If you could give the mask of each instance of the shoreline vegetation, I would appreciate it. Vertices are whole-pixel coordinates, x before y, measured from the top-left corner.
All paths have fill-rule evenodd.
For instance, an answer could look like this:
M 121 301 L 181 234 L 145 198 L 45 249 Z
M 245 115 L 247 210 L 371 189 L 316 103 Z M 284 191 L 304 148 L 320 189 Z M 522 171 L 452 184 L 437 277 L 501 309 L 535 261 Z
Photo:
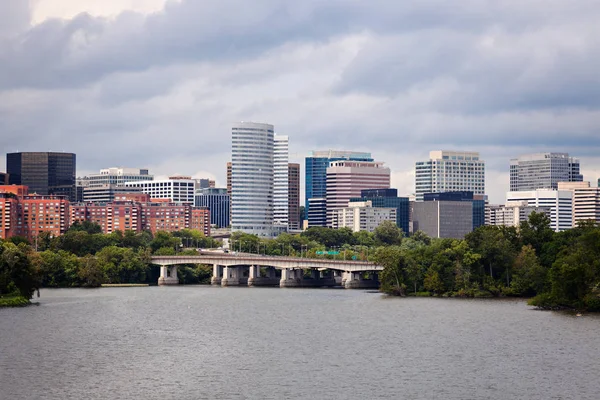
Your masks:
M 572 309 L 584 311 L 600 311 L 600 226 L 589 220 L 566 232 L 553 232 L 546 214 L 532 213 L 527 221 L 516 227 L 483 226 L 470 233 L 463 239 L 432 239 L 419 230 L 407 238 L 394 222 L 385 221 L 373 233 L 320 227 L 312 227 L 298 235 L 282 234 L 274 239 L 265 239 L 235 231 L 230 238 L 231 251 L 271 255 L 372 261 L 385 268 L 379 273 L 380 291 L 391 296 L 423 296 L 472 298 L 499 297 L 529 298 L 529 304 L 545 310 Z M 216 248 L 220 243 L 198 231 L 186 229 L 172 233 L 158 232 L 153 235 L 149 232 L 118 231 L 103 235 L 97 223 L 75 223 L 64 235 L 54 237 L 43 233 L 35 240 L 35 247 L 24 238 L 16 237 L 0 241 L 0 298 L 20 296 L 28 301 L 37 288 L 98 287 L 114 287 L 152 285 L 158 281 L 159 268 L 150 264 L 151 255 L 197 255 L 197 248 Z M 212 265 L 181 265 L 177 271 L 181 284 L 208 284 L 212 274 Z M 20 299 L 3 303 L 23 303 Z

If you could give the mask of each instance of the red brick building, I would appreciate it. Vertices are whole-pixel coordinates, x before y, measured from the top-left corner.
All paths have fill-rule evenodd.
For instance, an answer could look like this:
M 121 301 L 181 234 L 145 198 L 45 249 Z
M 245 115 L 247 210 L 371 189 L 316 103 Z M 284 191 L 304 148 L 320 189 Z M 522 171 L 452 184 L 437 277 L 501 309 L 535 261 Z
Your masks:
M 71 223 L 87 221 L 94 222 L 101 226 L 103 233 L 111 233 L 117 230 L 123 231 L 128 230 L 137 231 L 148 230 L 154 234 L 158 231 L 174 232 L 183 229 L 196 229 L 208 236 L 210 232 L 210 217 L 209 210 L 204 208 L 196 208 L 189 205 L 179 205 L 167 202 L 151 200 L 153 202 L 117 201 L 106 204 L 82 203 L 76 204 L 71 207 Z
M 206 237 L 210 236 L 210 223 L 211 225 L 210 216 L 210 210 L 207 208 L 193 207 L 191 211 L 190 222 L 189 229 L 197 230 L 203 232 Z
M 6 239 L 17 235 L 18 199 L 14 194 L 5 192 L 0 192 L 0 239 Z
M 56 237 L 65 233 L 69 226 L 69 202 L 65 196 L 45 195 L 29 194 L 27 185 L 0 185 L 1 229 L 0 236 L 4 239 L 14 236 L 22 236 L 33 242 L 42 232 L 48 232 Z

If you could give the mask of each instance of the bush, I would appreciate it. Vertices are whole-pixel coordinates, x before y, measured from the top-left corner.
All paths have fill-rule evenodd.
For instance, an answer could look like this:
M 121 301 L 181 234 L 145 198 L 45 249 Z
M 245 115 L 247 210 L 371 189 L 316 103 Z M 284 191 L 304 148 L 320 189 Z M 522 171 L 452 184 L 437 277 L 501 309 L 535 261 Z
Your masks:
M 27 306 L 31 304 L 29 300 L 26 298 L 22 296 L 16 296 L 14 297 L 0 298 L 0 307 L 22 307 Z
M 587 311 L 600 311 L 600 296 L 593 294 L 589 294 L 584 297 L 584 304 Z

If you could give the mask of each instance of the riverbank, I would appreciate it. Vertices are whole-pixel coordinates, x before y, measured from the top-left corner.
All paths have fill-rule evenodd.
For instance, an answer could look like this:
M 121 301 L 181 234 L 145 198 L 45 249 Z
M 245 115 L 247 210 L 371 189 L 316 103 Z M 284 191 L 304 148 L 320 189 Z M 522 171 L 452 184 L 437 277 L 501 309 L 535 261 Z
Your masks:
M 127 284 L 102 284 L 101 287 L 147 287 L 151 285 L 147 284 L 139 284 L 129 283 Z
M 7 307 L 24 307 L 32 304 L 29 300 L 24 297 L 20 296 L 8 296 L 6 297 L 0 297 L 0 308 Z

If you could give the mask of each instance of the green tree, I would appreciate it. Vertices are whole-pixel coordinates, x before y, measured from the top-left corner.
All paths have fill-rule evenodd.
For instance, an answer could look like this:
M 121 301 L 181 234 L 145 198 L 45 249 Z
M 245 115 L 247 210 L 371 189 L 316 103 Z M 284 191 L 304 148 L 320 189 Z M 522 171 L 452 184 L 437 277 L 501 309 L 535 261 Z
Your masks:
M 395 222 L 386 220 L 381 223 L 374 231 L 374 237 L 377 242 L 387 245 L 400 245 L 402 241 L 403 234 L 401 229 L 397 225 Z
M 172 236 L 172 235 L 167 232 L 161 231 L 157 231 L 153 239 L 150 243 L 151 248 L 155 253 L 158 249 L 165 248 L 171 248 L 175 251 L 179 246 L 181 244 L 181 240 Z
M 513 276 L 511 287 L 515 292 L 516 294 L 527 295 L 534 295 L 542 292 L 545 285 L 547 272 L 545 268 L 540 265 L 534 249 L 531 245 L 525 245 L 517 256 L 514 263 Z
M 440 278 L 439 274 L 434 268 L 430 267 L 426 273 L 424 279 L 424 286 L 426 290 L 432 292 L 436 294 L 442 294 L 445 290 L 444 284 Z
M 552 241 L 554 233 L 550 226 L 551 222 L 549 217 L 544 213 L 532 212 L 529 216 L 527 221 L 522 222 L 520 225 L 519 232 L 523 245 L 530 245 L 535 250 L 535 254 L 539 257 L 543 257 L 542 255 L 545 244 Z
M 106 282 L 106 278 L 97 258 L 91 255 L 87 255 L 80 259 L 80 268 L 78 272 L 78 277 L 83 287 L 97 287 L 101 286 L 101 284 Z
M 35 290 L 40 287 L 39 278 L 33 265 L 30 258 L 33 252 L 29 246 L 24 243 L 16 244 L 9 242 L 4 242 L 0 247 L 1 252 L 0 257 L 0 294 L 8 293 L 13 287 L 17 290 L 21 296 L 30 299 Z
M 102 229 L 100 225 L 96 223 L 90 221 L 86 221 L 80 222 L 81 221 L 76 221 L 70 226 L 68 231 L 74 232 L 75 231 L 81 231 L 86 232 L 89 234 L 95 234 L 102 233 Z
M 375 263 L 384 267 L 383 271 L 379 272 L 380 288 L 383 293 L 400 296 L 405 296 L 404 269 L 407 263 L 402 250 L 399 246 L 387 246 L 385 247 L 379 247 L 376 252 L 374 259 Z

